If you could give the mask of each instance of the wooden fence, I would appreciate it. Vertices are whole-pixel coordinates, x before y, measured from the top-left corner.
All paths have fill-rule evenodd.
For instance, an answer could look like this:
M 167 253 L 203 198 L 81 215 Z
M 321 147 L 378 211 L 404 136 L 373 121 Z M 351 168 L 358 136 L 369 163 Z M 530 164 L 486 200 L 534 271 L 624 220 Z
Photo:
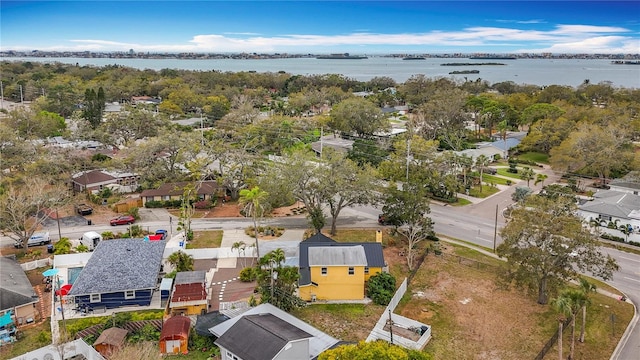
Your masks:
M 132 199 L 125 201 L 127 202 L 118 203 L 113 205 L 113 209 L 118 213 L 125 213 L 129 211 L 130 209 L 135 207 L 140 208 L 143 206 L 143 202 L 141 198 L 137 199 Z

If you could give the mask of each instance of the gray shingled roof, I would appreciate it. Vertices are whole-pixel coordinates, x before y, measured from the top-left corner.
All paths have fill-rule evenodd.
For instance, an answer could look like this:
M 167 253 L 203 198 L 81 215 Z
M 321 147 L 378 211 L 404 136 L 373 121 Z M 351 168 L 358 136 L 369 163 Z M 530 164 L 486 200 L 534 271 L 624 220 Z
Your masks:
M 145 241 L 141 239 L 117 239 L 113 240 L 102 241 L 98 244 L 91 257 L 73 285 L 69 295 L 74 296 L 98 293 L 107 293 L 131 290 L 155 288 L 165 246 L 166 241 Z
M 0 311 L 39 301 L 32 287 L 24 271 L 18 263 L 10 258 L 0 257 Z
M 367 264 L 365 251 L 363 246 L 340 247 L 333 247 L 313 246 L 308 249 L 309 262 L 309 266 L 366 266 Z
M 319 233 L 299 243 L 299 275 L 300 273 L 299 285 L 307 285 L 311 283 L 309 251 L 310 248 L 319 246 L 324 247 L 346 248 L 356 246 L 362 246 L 364 249 L 366 257 L 366 266 L 371 267 L 382 267 L 386 266 L 381 243 L 373 242 L 349 243 L 339 243 L 328 237 L 320 233 Z
M 174 283 L 175 285 L 188 284 L 199 283 L 203 283 L 206 281 L 205 276 L 205 271 L 190 271 L 186 272 L 177 272 Z
M 244 360 L 255 360 L 272 359 L 291 341 L 314 337 L 309 333 L 271 314 L 255 314 L 253 315 L 245 315 L 232 326 L 220 337 L 215 342 L 218 346 L 223 347 Z
M 594 194 L 594 200 L 588 201 L 582 205 L 579 206 L 579 209 L 585 211 L 603 215 L 607 215 L 618 218 L 629 218 L 633 210 L 640 210 L 640 196 L 629 193 L 621 192 L 610 190 L 601 190 Z

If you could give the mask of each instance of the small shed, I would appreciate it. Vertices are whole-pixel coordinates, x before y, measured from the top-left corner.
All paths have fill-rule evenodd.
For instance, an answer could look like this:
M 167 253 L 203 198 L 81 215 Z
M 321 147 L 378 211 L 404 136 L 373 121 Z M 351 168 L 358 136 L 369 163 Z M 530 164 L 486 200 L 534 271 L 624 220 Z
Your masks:
M 115 353 L 123 347 L 125 343 L 125 339 L 128 331 L 121 328 L 114 327 L 106 329 L 102 332 L 93 345 L 96 350 L 102 355 L 106 358 L 110 357 L 111 355 Z
M 161 305 L 164 307 L 168 301 L 170 296 L 173 284 L 173 279 L 171 278 L 163 278 L 160 285 Z
M 173 316 L 164 322 L 160 336 L 159 342 L 160 344 L 160 352 L 163 354 L 178 354 L 182 353 L 184 354 L 188 353 L 188 342 L 191 322 L 189 317 L 184 316 Z

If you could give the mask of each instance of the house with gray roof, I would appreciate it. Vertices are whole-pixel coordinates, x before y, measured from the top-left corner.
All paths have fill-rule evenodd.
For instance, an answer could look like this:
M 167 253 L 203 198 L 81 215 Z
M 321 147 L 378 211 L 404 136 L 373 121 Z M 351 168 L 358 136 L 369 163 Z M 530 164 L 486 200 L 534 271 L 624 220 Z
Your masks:
M 270 304 L 266 303 L 250 309 L 241 315 L 230 319 L 209 329 L 212 334 L 218 338 L 215 343 L 220 347 L 223 360 L 241 359 L 246 360 L 254 360 L 280 359 L 285 360 L 294 359 L 298 360 L 315 359 L 320 353 L 338 344 L 338 340 L 317 329 L 301 320 Z
M 0 257 L 0 316 L 11 312 L 10 317 L 15 324 L 24 324 L 35 319 L 37 314 L 37 307 L 34 305 L 39 302 L 39 298 L 35 292 L 30 282 L 21 266 L 13 259 L 6 257 Z
M 67 296 L 72 297 L 79 308 L 90 310 L 98 308 L 113 308 L 136 305 L 143 306 L 149 306 L 154 292 L 156 288 L 166 241 L 145 241 L 141 239 L 115 239 L 99 243 L 86 265 L 81 271 Z
M 604 223 L 613 222 L 619 226 L 629 224 L 637 233 L 640 228 L 640 196 L 632 193 L 609 190 L 600 190 L 593 195 L 593 200 L 581 202 L 578 207 L 578 212 L 587 222 L 593 219 Z
M 640 195 L 640 180 L 629 177 L 627 177 L 620 179 L 615 179 L 610 181 L 609 186 L 610 190 L 629 193 L 636 195 Z

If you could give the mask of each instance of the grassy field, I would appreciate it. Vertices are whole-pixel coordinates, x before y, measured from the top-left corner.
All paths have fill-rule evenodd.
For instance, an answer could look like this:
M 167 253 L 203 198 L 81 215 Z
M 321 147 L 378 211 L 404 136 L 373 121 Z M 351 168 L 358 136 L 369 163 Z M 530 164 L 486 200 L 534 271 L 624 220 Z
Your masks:
M 12 344 L 5 345 L 0 348 L 0 359 L 10 359 L 22 355 L 26 353 L 51 344 L 51 331 L 49 318 L 40 324 L 39 324 L 21 328 L 18 332 L 18 341 Z
M 188 242 L 186 246 L 187 249 L 214 248 L 220 248 L 223 234 L 223 230 L 209 230 L 207 231 L 194 231 L 194 239 Z
M 548 160 L 549 156 L 547 154 L 535 152 L 528 152 L 526 153 L 518 154 L 516 158 L 531 161 L 533 161 L 537 163 L 548 164 Z
M 448 256 L 441 257 L 429 256 L 416 275 L 409 289 L 413 295 L 396 312 L 431 325 L 434 337 L 424 350 L 433 355 L 434 359 L 521 358 L 534 358 L 557 327 L 557 314 L 550 306 L 537 304 L 534 297 L 516 289 L 504 289 L 496 286 L 496 269 L 501 264 L 497 260 L 486 257 L 471 250 L 445 245 L 445 252 L 477 260 L 490 265 L 478 267 L 472 260 L 459 262 L 459 258 Z M 576 359 L 608 359 L 633 314 L 633 306 L 599 294 L 593 294 L 587 317 L 587 342 L 576 346 Z M 618 320 L 615 336 L 611 336 L 611 323 L 606 319 L 612 312 Z
M 508 171 L 508 168 L 498 168 L 497 170 L 497 174 L 503 176 L 507 177 L 512 178 L 516 181 L 517 181 L 521 180 L 520 176 L 520 172 L 521 172 L 523 168 L 521 167 L 517 167 L 518 173 L 512 173 Z
M 499 192 L 499 189 L 496 187 L 492 187 L 487 185 L 483 185 L 482 188 L 482 192 L 480 192 L 480 188 L 479 186 L 475 186 L 470 189 L 469 194 L 471 196 L 479 198 L 484 198 Z M 484 176 L 483 179 L 484 181 Z
M 490 183 L 504 185 L 508 185 L 509 180 L 512 184 L 516 181 L 513 180 L 505 179 L 501 177 L 491 175 L 487 174 L 483 174 L 483 182 L 486 183 Z

